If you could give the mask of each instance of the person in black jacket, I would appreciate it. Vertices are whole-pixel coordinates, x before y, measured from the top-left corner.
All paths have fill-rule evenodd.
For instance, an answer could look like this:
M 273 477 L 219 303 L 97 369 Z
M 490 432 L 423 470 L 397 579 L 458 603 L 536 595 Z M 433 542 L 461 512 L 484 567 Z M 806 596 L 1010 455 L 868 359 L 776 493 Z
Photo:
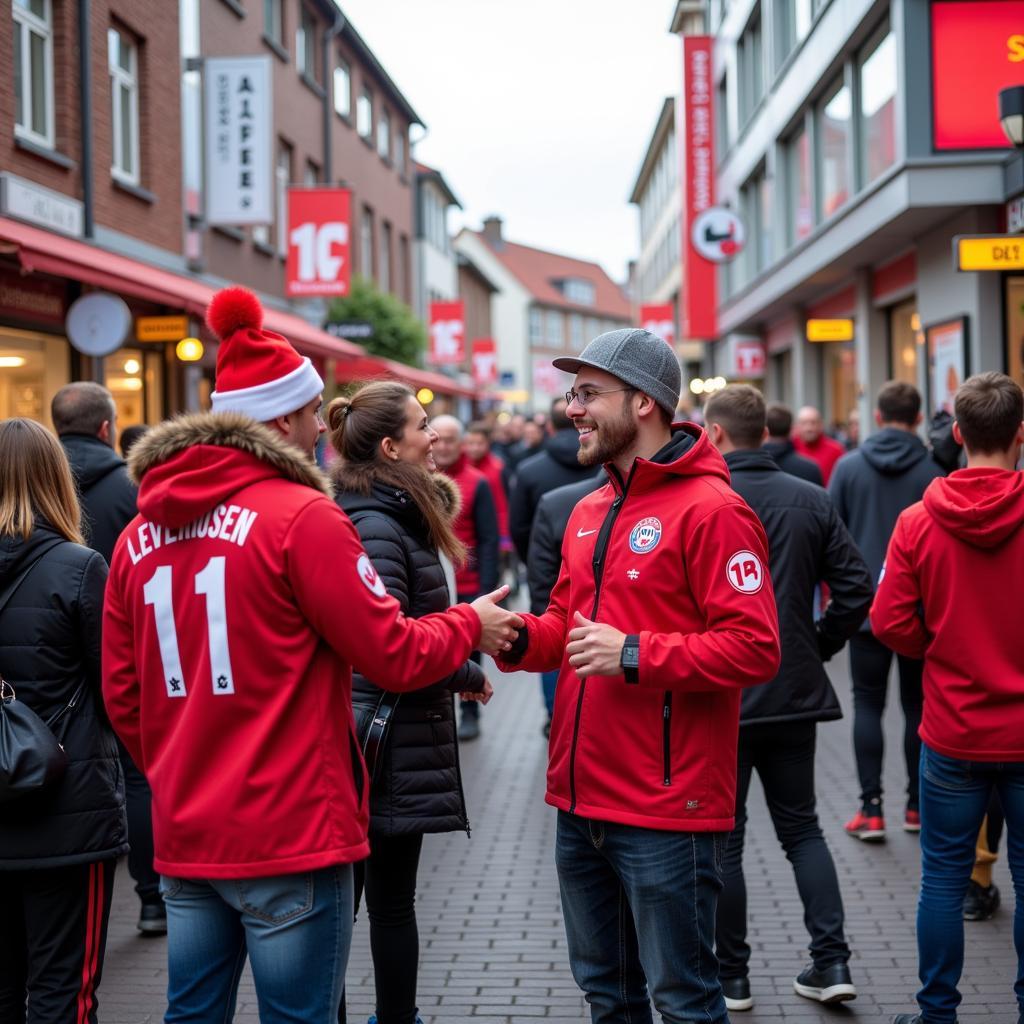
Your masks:
M 793 421 L 793 413 L 788 407 L 780 403 L 770 403 L 766 409 L 766 423 L 768 435 L 762 446 L 784 472 L 820 486 L 824 485 L 821 470 L 815 462 L 797 453 L 791 437 Z
M 516 468 L 509 499 L 509 525 L 513 543 L 522 562 L 528 564 L 529 540 L 535 512 L 541 497 L 550 490 L 593 477 L 593 467 L 581 465 L 578 460 L 579 435 L 566 414 L 566 400 L 558 397 L 552 404 L 550 422 L 554 433 L 545 441 L 541 452 L 523 460 Z
M 551 591 L 558 577 L 561 565 L 562 542 L 569 518 L 578 501 L 605 482 L 604 470 L 588 479 L 551 490 L 542 496 L 537 506 L 529 541 L 530 558 L 527 569 L 531 614 L 540 615 L 546 611 Z M 549 736 L 554 705 L 555 690 L 559 670 L 541 673 L 542 691 L 548 718 L 543 728 L 544 737 Z
M 479 665 L 470 659 L 452 675 L 427 688 L 397 697 L 358 673 L 353 674 L 353 708 L 370 776 L 370 856 L 356 878 L 358 905 L 360 886 L 365 887 L 379 1024 L 411 1024 L 416 1018 L 416 982 L 418 966 L 418 936 L 414 905 L 417 873 L 423 834 L 470 829 L 459 766 L 453 694 L 486 703 L 492 691 Z M 332 443 L 340 457 L 333 469 L 338 504 L 350 516 L 383 583 L 408 616 L 415 618 L 450 607 L 456 598 L 453 566 L 466 556 L 452 526 L 460 503 L 458 487 L 436 468 L 431 450 L 436 436 L 412 390 L 400 382 L 380 381 L 367 384 L 350 398 L 336 398 L 327 409 Z
M 922 421 L 920 393 L 910 384 L 893 381 L 879 389 L 874 420 L 880 429 L 837 463 L 829 483 L 829 493 L 869 566 L 873 582 L 877 585 L 895 522 L 904 509 L 921 500 L 930 481 L 945 474 L 915 432 Z M 882 780 L 884 741 L 882 724 L 893 652 L 875 638 L 867 620 L 850 643 L 850 665 L 854 702 L 853 742 L 861 792 L 861 807 L 845 826 L 848 834 L 861 840 L 877 842 L 885 839 Z M 904 752 L 908 782 L 903 828 L 909 832 L 920 832 L 919 779 L 920 740 L 917 733 L 921 719 L 923 662 L 897 655 L 901 704 L 905 719 Z
M 750 948 L 746 940 L 746 891 L 742 867 L 747 795 L 753 771 L 757 770 L 776 832 L 794 871 L 809 935 L 812 963 L 793 983 L 799 995 L 826 1003 L 852 999 L 856 994 L 847 964 L 851 954 L 845 939 L 843 906 L 834 864 L 818 823 L 814 783 L 816 723 L 841 718 L 841 710 L 822 663 L 840 650 L 866 617 L 874 591 L 868 569 L 824 489 L 783 472 L 762 446 L 765 429 L 765 404 L 759 391 L 747 385 L 732 385 L 711 396 L 704 409 L 709 436 L 723 454 L 731 474 L 732 485 L 757 514 L 768 536 L 772 579 L 778 611 L 782 657 L 778 676 L 767 685 L 743 690 L 740 715 L 736 824 L 727 848 L 723 872 L 725 887 L 719 900 L 716 932 L 723 987 L 729 1010 L 752 1008 L 748 975 Z M 831 600 L 817 624 L 813 617 L 815 587 L 821 579 L 829 585 Z
M 0 1022 L 21 1022 L 28 1021 L 96 1023 L 96 991 L 101 978 L 116 859 L 128 850 L 123 783 L 114 735 L 105 714 L 101 697 L 100 626 L 107 568 L 102 556 L 82 545 L 79 507 L 69 466 L 60 445 L 41 425 L 22 418 L 0 422 L 0 602 L 0 674 L 18 699 L 45 721 L 60 715 L 51 727 L 69 759 L 65 776 L 51 794 L 0 804 Z
M 51 413 L 55 428 L 69 460 L 81 500 L 83 524 L 86 541 L 109 564 L 115 544 L 123 529 L 137 515 L 137 488 L 129 479 L 125 461 L 113 451 L 117 436 L 116 407 L 112 395 L 105 387 L 93 382 L 76 382 L 59 389 L 52 402 Z M 118 741 L 119 754 L 125 779 L 128 817 L 131 847 L 127 864 L 140 901 L 140 913 L 136 928 L 145 935 L 166 934 L 166 910 L 159 892 L 159 876 L 153 867 L 154 847 L 152 834 L 151 791 L 144 775 L 135 765 L 124 746 Z

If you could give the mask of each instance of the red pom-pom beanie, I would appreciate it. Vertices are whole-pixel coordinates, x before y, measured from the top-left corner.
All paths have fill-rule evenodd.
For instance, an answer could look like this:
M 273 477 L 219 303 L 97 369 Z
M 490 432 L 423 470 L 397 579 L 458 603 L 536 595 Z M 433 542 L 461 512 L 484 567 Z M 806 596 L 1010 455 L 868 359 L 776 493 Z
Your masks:
M 211 330 L 221 339 L 216 372 L 216 388 L 211 397 L 213 412 L 236 411 L 262 422 L 296 412 L 320 394 L 325 385 L 309 359 L 300 355 L 285 337 L 262 329 L 263 311 L 258 298 L 251 292 L 239 286 L 218 291 L 208 306 L 206 321 Z

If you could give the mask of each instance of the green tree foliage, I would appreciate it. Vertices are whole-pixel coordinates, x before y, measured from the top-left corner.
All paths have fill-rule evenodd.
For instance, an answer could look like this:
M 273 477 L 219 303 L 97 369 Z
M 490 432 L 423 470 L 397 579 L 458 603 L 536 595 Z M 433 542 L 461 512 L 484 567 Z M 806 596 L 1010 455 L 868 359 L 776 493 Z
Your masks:
M 427 343 L 426 328 L 409 307 L 393 295 L 379 291 L 370 280 L 357 276 L 352 279 L 350 295 L 333 299 L 328 310 L 328 320 L 333 321 L 367 321 L 373 325 L 373 337 L 361 342 L 369 354 L 388 358 L 410 365 L 418 365 Z

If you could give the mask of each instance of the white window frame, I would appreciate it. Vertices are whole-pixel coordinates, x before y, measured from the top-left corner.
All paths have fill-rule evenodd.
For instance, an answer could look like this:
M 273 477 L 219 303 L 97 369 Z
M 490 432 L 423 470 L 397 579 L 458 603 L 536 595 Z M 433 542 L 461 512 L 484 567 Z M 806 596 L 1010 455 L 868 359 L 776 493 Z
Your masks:
M 53 150 L 55 143 L 53 34 L 51 0 L 44 0 L 44 18 L 41 19 L 26 7 L 12 2 L 12 13 L 15 31 L 20 34 L 22 59 L 21 75 L 22 99 L 22 114 L 25 124 L 15 123 L 15 136 Z M 32 91 L 31 56 L 30 38 L 32 33 L 43 38 L 44 75 L 45 134 L 38 133 L 31 127 L 33 99 Z
M 364 86 L 361 90 L 357 99 L 356 112 L 357 132 L 362 138 L 372 142 L 374 137 L 373 92 Z M 364 120 L 364 109 L 366 113 Z
M 108 68 L 110 79 L 112 127 L 112 155 L 111 174 L 118 181 L 135 186 L 140 184 L 140 146 L 138 60 L 138 45 L 121 30 L 111 27 L 108 31 Z M 130 155 L 132 171 L 126 169 L 121 137 L 122 89 L 128 90 L 129 104 Z M 124 47 L 128 48 L 130 69 L 126 71 L 111 52 L 111 42 L 115 35 L 118 41 L 118 50 Z
M 352 102 L 351 91 L 351 67 L 344 59 L 338 58 L 333 72 L 333 101 L 335 112 L 346 119 L 351 117 Z M 343 80 L 343 88 L 339 88 L 339 73 Z M 344 101 L 339 105 L 339 99 Z
M 391 157 L 391 120 L 390 115 L 386 109 L 382 109 L 377 120 L 376 131 L 376 146 L 378 154 L 382 159 L 390 161 Z
M 305 4 L 300 4 L 298 24 L 296 30 L 296 67 L 299 74 L 312 81 L 316 81 L 316 20 L 313 14 Z M 307 25 L 312 30 L 307 32 Z

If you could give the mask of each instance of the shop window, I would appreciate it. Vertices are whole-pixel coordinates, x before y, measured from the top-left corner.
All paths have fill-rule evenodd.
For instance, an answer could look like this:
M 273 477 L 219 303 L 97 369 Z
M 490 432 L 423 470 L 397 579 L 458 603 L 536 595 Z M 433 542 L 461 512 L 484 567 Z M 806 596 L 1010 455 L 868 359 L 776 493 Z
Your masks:
M 866 48 L 858 67 L 860 102 L 860 152 L 861 184 L 866 185 L 873 181 L 896 161 L 895 101 L 897 85 L 897 55 L 895 37 L 886 27 Z
M 163 418 L 163 383 L 164 377 L 162 351 L 146 351 L 136 348 L 122 348 L 104 359 L 104 380 L 114 399 L 117 412 L 117 426 L 119 431 L 129 426 L 148 423 L 155 424 Z
M 924 336 L 921 330 L 920 319 L 916 309 L 916 300 L 911 300 L 891 308 L 889 315 L 890 360 L 889 373 L 890 379 L 904 382 L 918 387 L 918 376 L 919 354 L 924 342 Z
M 1006 360 L 1007 374 L 1024 387 L 1024 277 L 1009 277 L 1006 282 L 1006 304 L 1007 356 Z
M 829 91 L 818 109 L 817 126 L 817 136 L 819 148 L 820 186 L 819 216 L 823 220 L 828 218 L 846 203 L 851 193 L 850 169 L 851 125 L 852 111 L 850 90 L 841 80 L 837 80 Z
M 340 57 L 334 70 L 333 85 L 333 99 L 335 112 L 346 118 L 351 117 L 351 72 L 349 64 Z
M 786 146 L 786 160 L 788 184 L 789 243 L 795 244 L 812 234 L 814 225 L 811 148 L 807 130 L 802 128 L 792 138 Z
M 69 345 L 63 338 L 0 327 L 0 419 L 23 417 L 52 426 L 50 418 L 50 405 L 54 394 L 70 380 Z
M 51 0 L 13 0 L 13 60 L 15 103 L 15 132 L 17 136 L 49 148 L 55 146 L 53 36 Z
M 112 162 L 111 173 L 118 180 L 137 186 L 140 180 L 139 157 L 139 106 L 138 47 L 125 32 L 111 27 L 108 31 L 108 68 L 110 77 L 112 114 Z
M 829 343 L 825 346 L 825 379 L 827 383 L 829 403 L 829 416 L 832 426 L 836 427 L 846 423 L 851 412 L 857 409 L 858 391 L 855 360 L 854 342 Z

